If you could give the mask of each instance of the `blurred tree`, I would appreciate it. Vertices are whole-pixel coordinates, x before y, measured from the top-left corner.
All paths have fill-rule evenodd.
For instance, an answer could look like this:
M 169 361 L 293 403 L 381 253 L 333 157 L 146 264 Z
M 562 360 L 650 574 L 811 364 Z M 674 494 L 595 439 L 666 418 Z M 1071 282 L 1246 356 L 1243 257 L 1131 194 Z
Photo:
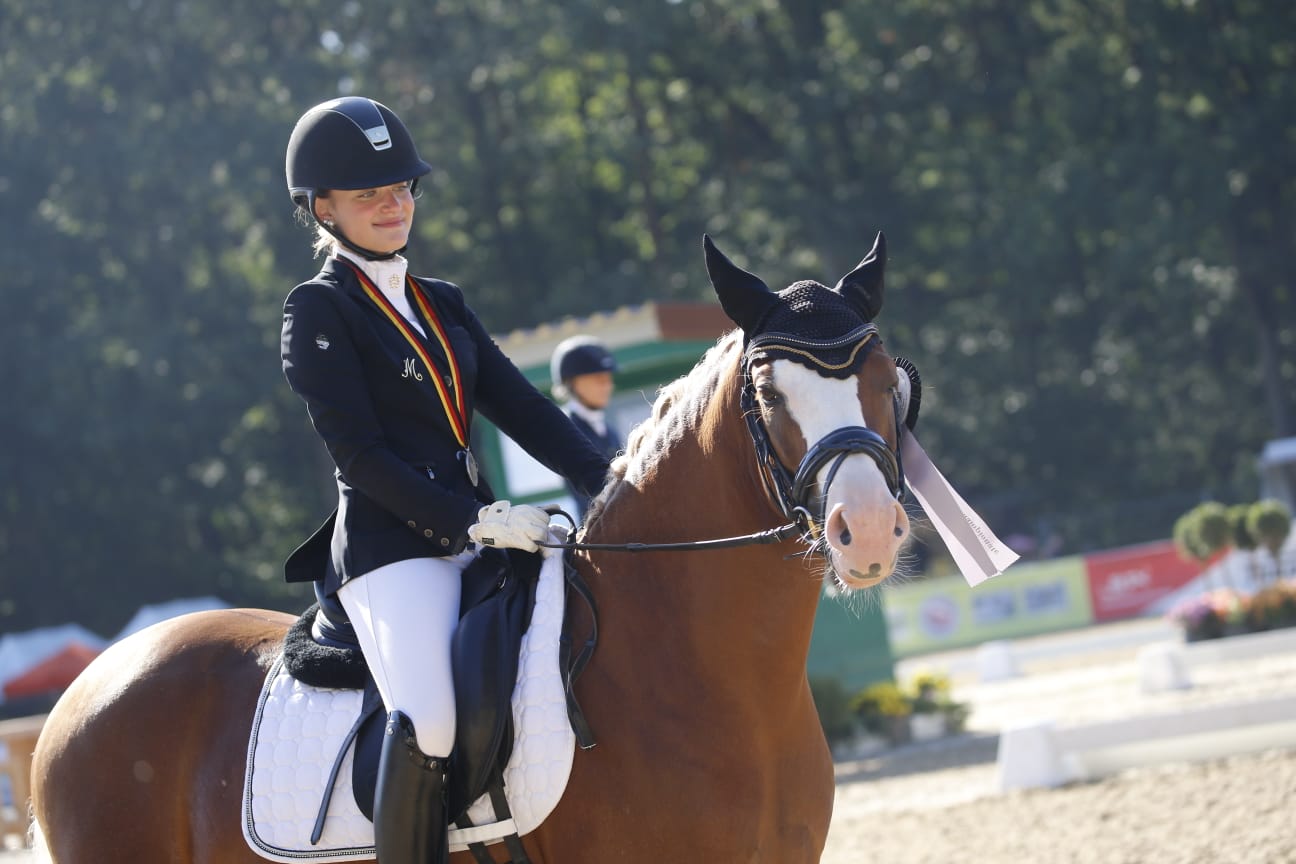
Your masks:
M 1238 0 L 1122 4 L 1106 0 L 831 2 L 827 0 L 656 0 L 478 3 L 462 0 L 236 0 L 215 4 L 130 0 L 126 13 L 90 0 L 64 0 L 56 11 L 26 0 L 0 0 L 0 266 L 0 364 L 9 387 L 0 430 L 0 631 L 74 619 L 111 634 L 142 602 L 213 591 L 236 603 L 301 606 L 304 593 L 280 584 L 280 561 L 332 505 L 327 461 L 277 369 L 281 298 L 316 267 L 282 187 L 282 148 L 300 111 L 338 93 L 371 93 L 405 116 L 433 165 L 410 253 L 416 269 L 456 281 L 495 332 L 650 299 L 709 298 L 698 242 L 705 230 L 776 287 L 810 275 L 831 283 L 859 260 L 881 228 L 892 242 L 885 330 L 892 351 L 913 357 L 927 382 L 920 434 L 943 468 L 1000 532 L 1059 532 L 1066 552 L 1166 536 L 1175 515 L 1205 497 L 1246 501 L 1254 495 L 1252 455 L 1269 436 L 1296 434 L 1296 301 L 1286 256 L 1294 241 L 1296 8 Z

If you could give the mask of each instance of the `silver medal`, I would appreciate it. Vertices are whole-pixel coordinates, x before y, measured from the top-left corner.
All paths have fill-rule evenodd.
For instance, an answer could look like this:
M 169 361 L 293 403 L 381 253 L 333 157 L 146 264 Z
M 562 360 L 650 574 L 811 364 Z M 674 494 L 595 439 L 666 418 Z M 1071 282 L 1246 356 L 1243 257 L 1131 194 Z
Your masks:
M 479 478 L 479 472 L 477 462 L 474 455 L 470 449 L 463 449 L 459 454 L 464 463 L 467 475 L 470 482 L 475 488 L 478 484 Z

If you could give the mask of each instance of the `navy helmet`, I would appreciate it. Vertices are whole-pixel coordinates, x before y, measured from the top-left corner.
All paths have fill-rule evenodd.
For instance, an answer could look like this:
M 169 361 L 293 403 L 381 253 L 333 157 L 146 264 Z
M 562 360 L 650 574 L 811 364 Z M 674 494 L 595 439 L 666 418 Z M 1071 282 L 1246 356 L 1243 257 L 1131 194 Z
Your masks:
M 600 340 L 585 334 L 564 339 L 555 349 L 551 357 L 550 369 L 553 385 L 559 385 L 579 375 L 603 372 L 615 372 L 617 368 L 616 359 Z
M 314 198 L 319 190 L 346 190 L 374 188 L 416 179 L 430 172 L 432 167 L 420 158 L 410 133 L 397 115 L 384 105 L 368 98 L 351 96 L 326 101 L 311 108 L 303 114 L 292 131 L 286 152 L 285 169 L 288 190 L 293 201 L 313 215 Z

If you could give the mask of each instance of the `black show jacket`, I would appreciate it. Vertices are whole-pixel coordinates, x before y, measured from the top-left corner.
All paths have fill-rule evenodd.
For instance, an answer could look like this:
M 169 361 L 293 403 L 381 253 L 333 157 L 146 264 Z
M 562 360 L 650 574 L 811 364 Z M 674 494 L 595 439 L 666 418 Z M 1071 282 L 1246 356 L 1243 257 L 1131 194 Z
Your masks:
M 568 406 L 564 411 L 571 420 L 576 429 L 580 431 L 592 445 L 601 451 L 609 459 L 615 457 L 622 447 L 622 439 L 618 432 L 609 424 L 605 425 L 605 432 L 601 436 L 594 427 Z M 588 511 L 589 498 L 583 495 L 572 480 L 568 479 L 564 482 L 569 492 L 576 501 L 579 518 L 583 521 Z
M 453 394 L 445 354 L 425 321 L 422 345 L 438 369 L 429 371 L 400 331 L 367 295 L 351 267 L 331 257 L 314 279 L 295 287 L 285 302 L 281 342 L 282 363 L 289 385 L 306 403 L 311 420 L 335 463 L 340 504 L 328 521 L 287 560 L 287 581 L 323 580 L 328 594 L 350 579 L 397 560 L 459 553 L 468 542 L 466 531 L 493 496 L 484 480 L 474 489 L 459 454 L 460 448 L 430 375 L 440 375 Z M 468 423 L 476 409 L 545 466 L 570 480 L 588 496 L 597 493 L 605 479 L 609 461 L 573 425 L 565 413 L 532 386 L 497 346 L 465 302 L 461 289 L 447 281 L 414 277 L 444 327 L 460 371 Z

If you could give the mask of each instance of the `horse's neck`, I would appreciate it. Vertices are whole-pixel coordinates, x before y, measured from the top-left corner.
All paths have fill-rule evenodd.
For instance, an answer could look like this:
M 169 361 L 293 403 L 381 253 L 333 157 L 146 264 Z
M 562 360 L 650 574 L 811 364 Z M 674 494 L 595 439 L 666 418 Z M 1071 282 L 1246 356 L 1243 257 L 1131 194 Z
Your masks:
M 767 680 L 781 669 L 790 680 L 802 677 L 821 585 L 816 566 L 790 554 L 804 551 L 798 540 L 778 544 L 680 552 L 594 553 L 593 586 L 605 616 L 627 629 L 626 638 L 658 640 L 663 649 L 698 669 L 719 662 L 731 678 L 745 667 Z M 755 465 L 755 455 L 733 394 L 708 407 L 696 428 L 676 439 L 666 451 L 657 456 L 650 471 L 632 472 L 585 537 L 591 543 L 695 541 L 743 535 L 775 527 L 783 521 L 764 493 Z M 608 639 L 619 638 L 611 628 L 602 631 Z

